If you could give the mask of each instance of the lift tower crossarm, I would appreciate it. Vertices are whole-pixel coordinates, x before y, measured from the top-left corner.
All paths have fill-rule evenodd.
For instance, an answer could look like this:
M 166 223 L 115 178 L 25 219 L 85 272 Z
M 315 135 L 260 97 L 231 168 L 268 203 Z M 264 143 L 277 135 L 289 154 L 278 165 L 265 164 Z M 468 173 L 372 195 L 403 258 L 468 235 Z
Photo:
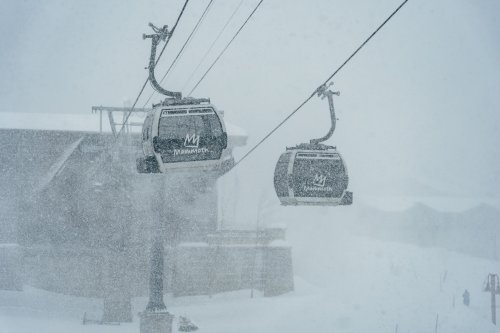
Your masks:
M 109 123 L 110 121 L 110 127 L 113 134 L 115 137 L 117 134 L 116 125 L 125 125 L 122 123 L 115 122 L 112 112 L 121 112 L 125 114 L 129 114 L 133 112 L 136 113 L 145 113 L 150 112 L 153 108 L 143 108 L 121 107 L 104 106 L 100 106 L 92 106 L 92 113 L 96 113 L 99 112 L 100 121 L 99 128 L 99 132 L 102 133 L 102 115 L 103 111 L 108 113 Z M 134 122 L 128 122 L 128 120 L 124 123 L 133 126 L 142 126 L 142 123 Z
M 132 112 L 130 111 L 141 113 L 146 113 L 152 110 L 152 108 L 141 108 L 121 107 L 101 106 L 92 106 L 92 112 L 94 113 L 98 111 L 127 112 Z

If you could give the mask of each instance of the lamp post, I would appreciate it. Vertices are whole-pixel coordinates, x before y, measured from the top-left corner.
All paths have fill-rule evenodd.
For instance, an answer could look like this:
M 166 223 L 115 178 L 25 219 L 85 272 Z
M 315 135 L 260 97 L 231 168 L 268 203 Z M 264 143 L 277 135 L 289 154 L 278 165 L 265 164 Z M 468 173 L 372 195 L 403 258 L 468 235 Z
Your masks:
M 160 236 L 156 236 L 151 249 L 150 268 L 149 291 L 149 301 L 146 308 L 146 311 L 151 312 L 165 312 L 167 309 L 163 299 L 163 281 L 164 259 L 164 249 L 163 242 Z
M 172 329 L 173 315 L 168 312 L 163 297 L 164 256 L 164 248 L 162 232 L 163 203 L 166 202 L 166 179 L 162 177 L 159 183 L 159 195 L 157 195 L 158 200 L 155 202 L 156 206 L 157 214 L 153 228 L 154 238 L 152 245 L 150 256 L 149 298 L 145 311 L 140 314 L 140 333 L 171 333 Z

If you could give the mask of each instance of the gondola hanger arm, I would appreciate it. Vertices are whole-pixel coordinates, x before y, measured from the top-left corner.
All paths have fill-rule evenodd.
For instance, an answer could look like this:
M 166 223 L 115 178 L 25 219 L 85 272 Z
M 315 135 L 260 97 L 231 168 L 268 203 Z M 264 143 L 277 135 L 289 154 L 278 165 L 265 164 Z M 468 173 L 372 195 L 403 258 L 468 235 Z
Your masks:
M 330 129 L 326 135 L 320 138 L 310 140 L 310 144 L 318 144 L 329 139 L 333 134 L 335 130 L 336 126 L 336 118 L 333 100 L 333 95 L 340 95 L 340 91 L 333 91 L 328 88 L 333 85 L 333 81 L 328 84 L 324 84 L 319 87 L 316 91 L 318 97 L 322 99 L 327 98 L 329 103 L 329 107 L 331 119 L 331 125 Z
M 143 33 L 143 39 L 151 38 L 152 42 L 151 47 L 151 52 L 150 59 L 148 67 L 149 71 L 149 80 L 153 88 L 158 92 L 164 95 L 177 99 L 183 98 L 181 92 L 175 92 L 167 90 L 160 86 L 155 77 L 155 73 L 154 72 L 156 64 L 156 50 L 160 40 L 164 41 L 171 36 L 171 32 L 168 31 L 168 27 L 169 26 L 165 25 L 161 28 L 156 27 L 151 23 L 148 25 L 153 29 L 154 33 L 149 35 Z

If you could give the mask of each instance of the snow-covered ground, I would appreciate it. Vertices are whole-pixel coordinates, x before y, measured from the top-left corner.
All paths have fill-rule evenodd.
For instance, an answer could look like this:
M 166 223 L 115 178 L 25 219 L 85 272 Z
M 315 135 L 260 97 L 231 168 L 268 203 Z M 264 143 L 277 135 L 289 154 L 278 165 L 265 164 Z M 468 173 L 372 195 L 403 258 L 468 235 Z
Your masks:
M 498 268 L 498 263 L 437 248 L 422 248 L 410 245 L 384 242 L 354 235 L 341 223 L 325 216 L 314 222 L 294 221 L 289 226 L 289 239 L 294 247 L 294 263 L 296 271 L 296 292 L 272 298 L 264 298 L 258 293 L 251 299 L 249 290 L 204 297 L 165 298 L 169 311 L 176 315 L 175 324 L 179 315 L 186 315 L 200 326 L 200 332 L 394 332 L 399 332 L 435 332 L 436 319 L 438 315 L 438 333 L 500 332 L 490 322 L 489 294 L 482 292 L 482 284 L 488 273 L 493 272 Z M 39 333 L 86 332 L 139 332 L 139 323 L 137 313 L 145 308 L 146 299 L 134 299 L 134 322 L 117 326 L 82 325 L 83 313 L 87 312 L 89 317 L 99 319 L 102 311 L 102 300 L 80 298 L 54 294 L 26 286 L 24 293 L 0 291 L 0 332 Z M 462 294 L 466 288 L 471 293 L 471 307 L 465 307 L 462 303 Z

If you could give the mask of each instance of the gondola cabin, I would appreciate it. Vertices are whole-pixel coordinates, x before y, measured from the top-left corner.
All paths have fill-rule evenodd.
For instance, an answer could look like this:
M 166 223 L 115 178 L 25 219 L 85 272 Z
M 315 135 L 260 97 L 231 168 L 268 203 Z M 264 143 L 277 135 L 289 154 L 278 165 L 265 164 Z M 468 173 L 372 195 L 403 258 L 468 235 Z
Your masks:
M 140 173 L 165 173 L 177 171 L 218 171 L 230 168 L 234 162 L 233 158 L 227 148 L 228 139 L 222 115 L 210 102 L 184 102 L 176 105 L 167 105 L 163 103 L 155 106 L 145 119 L 142 132 L 142 146 L 144 157 L 137 159 L 137 168 Z
M 348 175 L 346 166 L 340 154 L 335 147 L 320 145 L 303 144 L 292 148 L 288 148 L 280 157 L 275 167 L 274 180 L 275 191 L 282 205 L 308 205 L 325 206 L 348 205 L 352 204 L 353 197 L 351 192 L 347 191 L 348 183 Z

